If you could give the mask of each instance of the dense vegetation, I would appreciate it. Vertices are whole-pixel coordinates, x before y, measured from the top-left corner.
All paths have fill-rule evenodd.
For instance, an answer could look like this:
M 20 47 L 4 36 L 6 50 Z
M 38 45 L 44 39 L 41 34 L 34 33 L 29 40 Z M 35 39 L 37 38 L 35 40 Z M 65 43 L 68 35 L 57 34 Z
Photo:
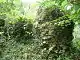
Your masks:
M 45 0 L 37 2 L 37 4 L 35 4 L 27 6 L 26 7 L 26 11 L 25 11 L 23 3 L 19 0 L 1 0 L 0 3 L 0 60 L 80 60 L 80 32 L 79 34 L 80 26 L 80 1 L 78 0 Z M 38 7 L 37 12 L 35 12 L 36 5 Z M 34 13 L 30 11 L 34 9 L 35 14 L 31 14 Z M 28 7 L 28 10 L 27 8 Z M 36 17 L 35 15 L 36 14 Z

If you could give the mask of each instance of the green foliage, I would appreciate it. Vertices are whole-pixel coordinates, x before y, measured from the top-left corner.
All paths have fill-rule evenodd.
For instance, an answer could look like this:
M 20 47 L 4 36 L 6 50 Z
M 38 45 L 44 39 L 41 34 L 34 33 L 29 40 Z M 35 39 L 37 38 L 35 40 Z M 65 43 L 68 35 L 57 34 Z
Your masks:
M 39 8 L 37 13 L 39 14 L 37 14 L 38 16 L 36 19 L 37 21 L 41 23 L 50 21 L 54 19 L 54 20 L 64 15 L 64 13 L 61 9 L 60 11 L 60 8 L 55 5 L 51 6 L 44 8 L 46 7 L 41 7 Z
M 0 27 L 5 25 L 5 20 L 1 19 L 0 20 Z
M 69 18 L 67 17 L 69 16 L 63 16 L 64 14 L 65 13 L 61 14 L 63 12 L 61 11 L 57 8 L 58 10 L 57 12 L 56 8 L 53 8 L 51 7 L 46 9 L 43 11 L 44 14 L 40 15 L 44 17 L 42 19 L 40 22 L 39 20 L 41 17 L 38 18 L 38 25 L 36 29 L 38 31 L 36 32 L 38 36 L 38 39 L 39 37 L 41 41 L 46 43 L 42 43 L 41 49 L 42 47 L 43 49 L 42 50 L 46 48 L 47 49 L 43 51 L 43 53 L 42 57 L 48 59 L 50 55 L 55 59 L 57 59 L 60 55 L 64 54 L 63 55 L 69 54 L 71 52 L 70 48 L 71 50 L 71 44 L 73 37 L 72 33 L 74 28 L 74 22 Z M 45 11 L 46 10 L 46 12 L 48 12 L 48 14 L 46 13 L 44 13 Z M 50 11 L 50 8 L 52 9 Z M 51 18 L 50 16 L 51 16 L 52 16 Z M 49 16 L 50 18 L 49 20 Z
M 78 38 L 76 38 L 74 42 L 74 46 L 78 49 L 80 49 L 80 39 Z
M 41 2 L 40 3 L 36 18 L 35 21 L 39 23 L 34 23 L 33 20 L 35 17 L 35 13 L 36 13 L 34 8 L 31 8 L 35 5 L 36 7 L 36 4 L 32 4 L 29 6 L 29 10 L 24 11 L 25 6 L 19 1 L 21 0 L 0 0 L 0 60 L 26 60 L 24 59 L 31 60 L 55 60 L 80 60 L 80 43 L 79 32 L 74 30 L 74 38 L 75 38 L 72 42 L 73 37 L 72 33 L 73 33 L 74 26 L 74 22 L 76 22 L 80 23 L 80 1 L 78 0 L 44 0 Z M 37 38 L 34 40 L 33 41 L 33 36 L 35 35 L 39 38 Z M 80 27 L 79 27 L 75 30 L 79 30 Z M 36 33 L 34 34 L 33 33 L 36 29 Z M 76 37 L 77 35 L 78 37 Z M 72 43 L 73 41 L 73 45 Z M 37 26 L 34 26 L 35 25 Z
M 67 1 L 73 4 L 79 4 L 80 2 L 80 0 L 69 0 Z
M 80 2 L 79 0 L 53 0 L 55 1 L 51 0 L 46 0 L 44 1 L 43 1 L 41 6 L 46 7 L 47 7 L 51 6 L 56 5 L 62 8 L 62 10 L 64 10 L 66 15 L 69 15 L 70 18 L 75 21 L 79 22 L 80 18 L 79 17 L 79 12 L 80 8 L 79 10 L 80 6 L 79 2 Z M 67 8 L 70 6 L 71 6 L 71 9 L 70 7 L 68 11 Z
M 33 26 L 31 22 L 30 24 L 29 20 L 28 22 L 26 18 L 20 17 L 18 19 L 17 17 L 17 22 L 14 23 L 10 21 L 7 27 L 6 25 L 4 28 L 4 36 L 8 37 L 6 38 L 14 39 L 14 38 L 18 41 L 23 40 L 21 39 L 26 40 L 33 38 L 33 35 L 32 30 Z

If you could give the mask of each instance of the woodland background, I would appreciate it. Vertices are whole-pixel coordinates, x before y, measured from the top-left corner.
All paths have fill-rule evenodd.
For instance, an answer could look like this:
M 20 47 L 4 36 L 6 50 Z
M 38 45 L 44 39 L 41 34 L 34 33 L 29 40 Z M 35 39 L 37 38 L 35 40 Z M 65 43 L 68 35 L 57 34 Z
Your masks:
M 31 2 L 26 3 L 20 0 L 0 0 L 0 60 L 80 60 L 80 27 L 80 0 L 42 0 L 42 1 L 40 0 L 33 3 Z M 65 44 L 65 45 L 63 44 L 64 42 Z M 51 14 L 52 12 L 52 16 Z M 45 36 L 47 37 L 44 37 Z M 59 43 L 60 42 L 62 43 Z

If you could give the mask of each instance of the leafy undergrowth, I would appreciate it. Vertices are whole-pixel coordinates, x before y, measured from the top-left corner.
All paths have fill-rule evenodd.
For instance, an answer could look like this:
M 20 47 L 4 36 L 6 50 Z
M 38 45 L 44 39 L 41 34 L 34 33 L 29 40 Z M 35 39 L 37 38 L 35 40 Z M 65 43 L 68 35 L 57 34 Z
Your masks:
M 30 40 L 29 40 L 25 42 L 18 42 L 13 39 L 14 40 L 7 40 L 3 39 L 1 40 L 0 41 L 0 60 L 46 60 L 46 59 L 42 59 L 40 48 L 39 49 L 40 41 L 38 39 Z M 56 59 L 59 60 L 65 60 L 63 59 L 68 60 L 72 60 L 71 57 L 72 56 L 58 56 L 60 57 Z M 47 59 L 49 60 L 54 60 L 51 58 Z
M 16 42 L 15 40 L 4 40 L 4 39 L 3 40 L 0 40 L 0 54 L 1 56 L 0 56 L 0 60 L 41 60 L 41 58 L 37 51 L 39 51 L 36 49 L 38 45 L 38 43 L 37 40 L 31 40 L 31 41 L 27 41 L 27 42 L 23 43 L 22 42 L 20 43 L 20 42 Z M 27 43 L 25 44 L 25 43 Z M 35 41 L 35 42 L 34 42 Z M 36 51 L 37 50 L 37 51 Z

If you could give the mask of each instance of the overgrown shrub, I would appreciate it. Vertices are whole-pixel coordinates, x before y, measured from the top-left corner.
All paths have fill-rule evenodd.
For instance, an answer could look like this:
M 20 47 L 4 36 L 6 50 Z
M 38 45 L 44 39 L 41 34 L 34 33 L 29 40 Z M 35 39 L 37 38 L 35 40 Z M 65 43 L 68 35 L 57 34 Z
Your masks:
M 21 36 L 24 40 L 25 37 L 25 39 L 29 39 L 32 38 L 32 29 L 33 25 L 32 24 L 27 22 L 27 23 L 24 21 L 19 21 L 15 24 L 13 32 L 13 36 L 18 38 L 18 40 Z
M 33 24 L 30 22 L 26 20 L 28 19 L 24 20 L 26 19 L 23 19 L 23 17 L 21 17 L 17 20 L 18 21 L 14 23 L 10 22 L 9 25 L 4 27 L 4 35 L 8 38 L 12 39 L 16 39 L 18 41 L 23 40 L 27 40 L 33 38 L 32 27 L 33 29 Z
M 0 19 L 0 26 L 4 26 L 5 24 L 5 20 L 4 19 Z
M 72 33 L 74 28 L 74 22 L 69 18 L 67 17 L 69 16 L 65 16 L 64 13 L 62 13 L 60 9 L 56 8 L 60 11 L 55 10 L 57 9 L 55 8 L 51 8 L 51 10 L 50 10 L 47 8 L 48 9 L 45 14 L 44 12 L 41 16 L 43 17 L 41 21 L 39 21 L 39 20 L 41 17 L 38 18 L 38 24 L 36 28 L 36 32 L 38 35 L 38 39 L 39 37 L 42 42 L 40 43 L 42 43 L 41 47 L 43 52 L 42 56 L 44 56 L 42 57 L 48 59 L 51 54 L 53 55 L 51 56 L 55 59 L 56 59 L 61 55 L 70 55 L 71 50 L 72 46 L 71 45 L 73 37 Z M 42 13 L 38 14 L 39 15 Z M 50 11 L 49 13 L 48 11 L 49 11 Z M 47 11 L 48 13 L 47 15 Z M 51 18 L 50 16 L 51 16 L 52 16 Z M 49 16 L 50 18 L 49 20 Z M 52 13 L 54 14 L 51 14 Z
M 54 20 L 64 15 L 64 13 L 61 9 L 60 11 L 60 8 L 55 5 L 53 6 L 45 7 L 41 7 L 38 9 L 36 21 L 37 19 L 38 23 L 42 23 L 46 22 L 51 21 L 54 19 Z
M 5 24 L 5 20 L 4 19 L 0 19 L 0 31 L 1 33 Z

